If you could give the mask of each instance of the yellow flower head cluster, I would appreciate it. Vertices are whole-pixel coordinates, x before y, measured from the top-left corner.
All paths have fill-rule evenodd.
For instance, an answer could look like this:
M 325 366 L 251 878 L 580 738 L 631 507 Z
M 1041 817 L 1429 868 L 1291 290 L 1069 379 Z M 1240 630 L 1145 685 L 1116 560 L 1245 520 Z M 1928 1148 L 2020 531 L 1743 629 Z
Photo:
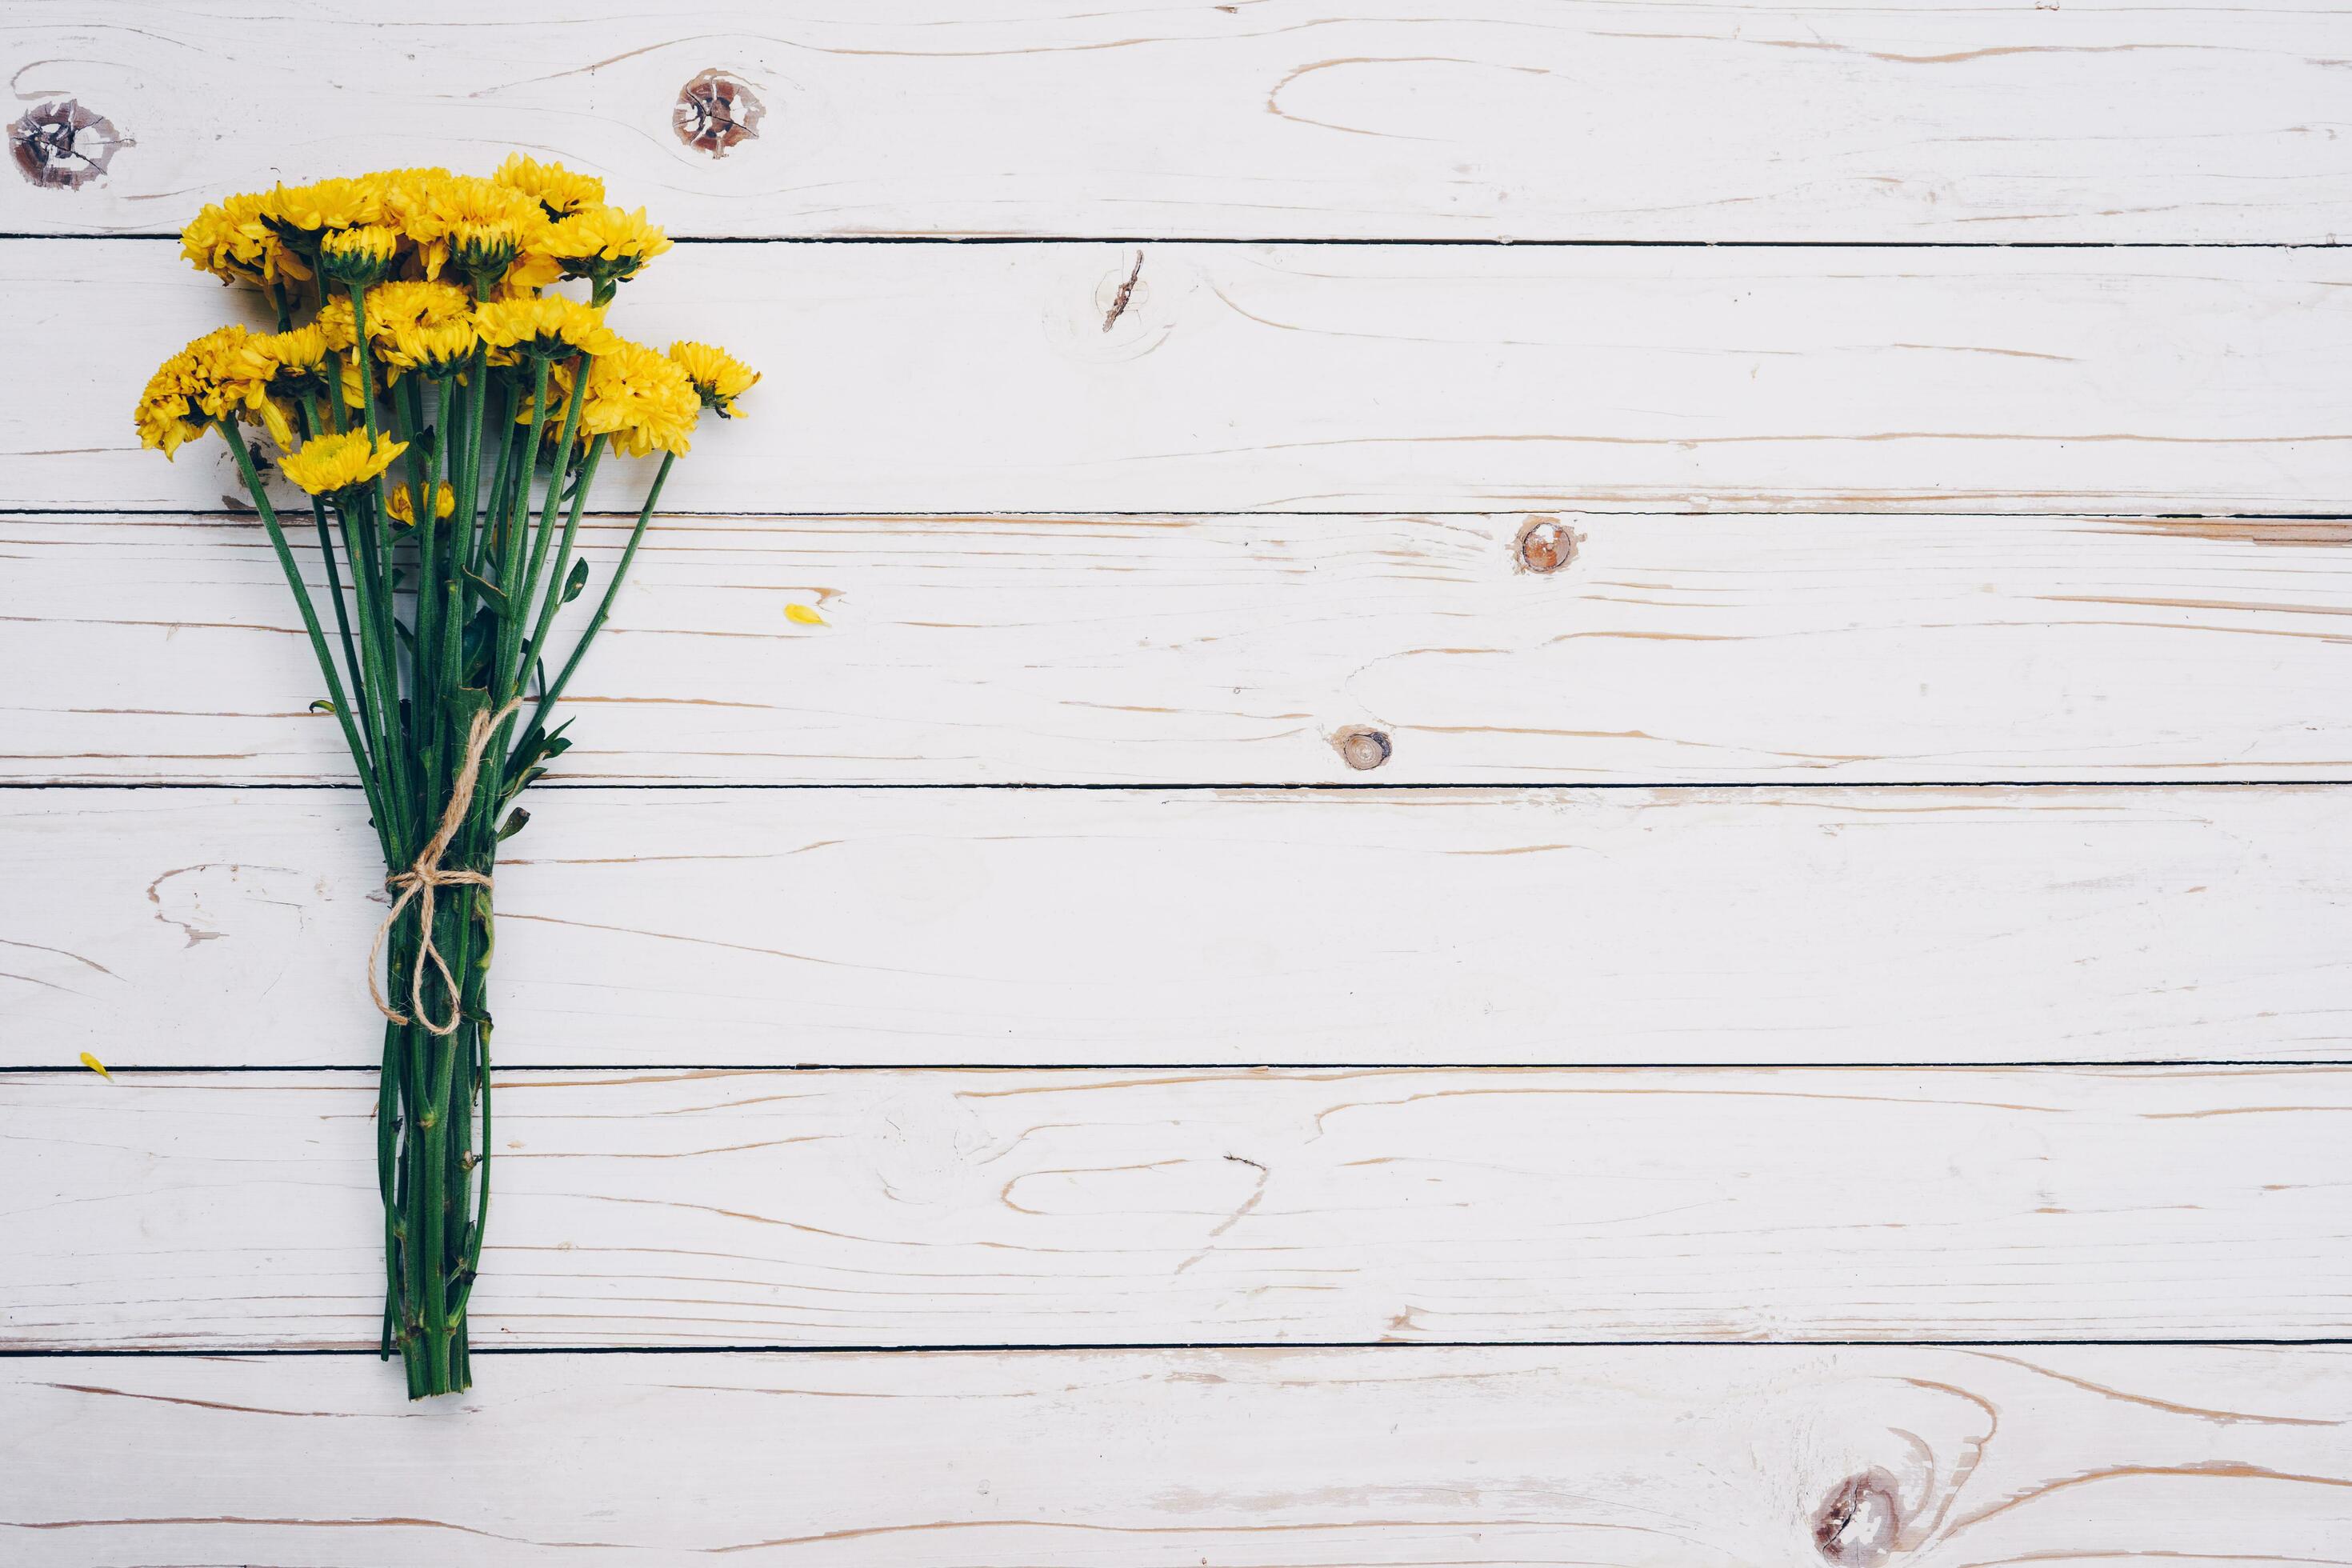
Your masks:
M 761 374 L 719 348 L 696 342 L 683 341 L 671 343 L 668 357 L 685 370 L 702 405 L 724 418 L 734 416 L 733 400 L 761 380 Z
M 203 209 L 183 233 L 183 251 L 194 266 L 232 282 L 293 285 L 308 282 L 323 267 L 331 281 L 368 285 L 389 276 L 434 280 L 451 269 L 480 294 L 541 288 L 567 275 L 564 258 L 577 265 L 593 256 L 615 281 L 667 247 L 667 239 L 637 216 L 605 207 L 601 180 L 515 154 L 490 178 L 463 175 L 437 167 L 396 169 L 233 196 Z M 559 251 L 555 237 L 560 223 L 590 216 Z
M 546 374 L 550 405 L 541 422 L 554 440 L 576 385 L 581 444 L 601 437 L 618 454 L 684 453 L 702 409 L 728 418 L 760 374 L 715 346 L 680 341 L 666 354 L 620 338 L 604 318 L 617 288 L 672 246 L 646 213 L 608 204 L 601 180 L 516 153 L 486 178 L 435 167 L 394 169 L 229 197 L 203 209 L 182 235 L 184 254 L 200 271 L 272 291 L 281 330 L 262 335 L 229 326 L 188 344 L 156 371 L 135 411 L 142 443 L 167 453 L 227 420 L 265 427 L 285 455 L 280 468 L 310 493 L 350 500 L 411 437 L 428 430 L 438 409 L 460 419 L 484 417 L 493 395 L 530 423 L 532 386 Z M 404 488 L 385 501 L 402 518 L 416 510 Z M 586 281 L 587 300 L 553 291 L 568 279 Z M 434 498 L 436 512 L 457 504 L 446 489 Z
M 374 481 L 406 448 L 406 444 L 379 434 L 372 440 L 363 430 L 315 437 L 281 458 L 278 467 L 288 479 L 310 495 L 326 495 L 345 491 Z
M 245 401 L 246 388 L 237 365 L 249 335 L 245 328 L 231 324 L 193 341 L 162 364 L 147 384 L 135 411 L 135 423 L 143 446 L 173 456 L 182 445 L 205 434 L 216 421 L 231 416 Z

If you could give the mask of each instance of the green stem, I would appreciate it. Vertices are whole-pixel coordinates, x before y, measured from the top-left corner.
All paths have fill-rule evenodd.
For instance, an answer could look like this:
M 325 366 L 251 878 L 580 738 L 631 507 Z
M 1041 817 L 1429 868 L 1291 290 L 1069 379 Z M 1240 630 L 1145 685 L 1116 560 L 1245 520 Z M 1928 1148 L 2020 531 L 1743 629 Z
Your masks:
M 491 1026 L 485 1021 L 477 1026 L 478 1045 L 477 1080 L 480 1110 L 481 1135 L 475 1179 L 478 1182 L 478 1199 L 471 1227 L 467 1237 L 463 1261 L 457 1274 L 458 1293 L 452 1310 L 453 1318 L 462 1319 L 468 1306 L 471 1290 L 478 1277 L 489 1204 L 489 1172 L 492 1146 L 491 1089 L 489 1054 Z
M 438 384 L 436 436 L 420 500 L 414 513 L 417 535 L 418 570 L 411 667 L 417 735 L 436 755 L 440 749 L 436 719 L 444 697 L 438 684 L 437 614 L 440 608 L 443 571 L 440 562 L 442 531 L 436 503 L 442 480 L 444 451 L 451 421 L 452 384 L 446 379 Z M 437 785 L 435 768 L 424 769 L 429 795 Z
M 503 602 L 498 608 L 499 625 L 497 649 L 490 670 L 492 709 L 502 708 L 513 695 L 512 655 L 509 650 L 509 635 L 518 638 L 522 610 L 517 600 L 523 562 L 523 518 L 527 516 L 530 476 L 544 429 L 550 363 L 546 358 L 534 356 L 533 396 L 528 439 L 514 466 L 518 471 L 522 505 L 517 506 L 510 500 L 500 509 L 499 537 L 493 542 L 502 552 L 498 582 Z M 503 755 L 502 750 L 489 754 Z
M 402 382 L 402 402 L 394 405 L 396 411 L 404 407 L 406 416 L 406 431 L 404 438 L 408 444 L 407 459 L 413 500 L 417 496 L 415 487 L 424 481 L 425 455 L 419 443 L 425 429 L 425 414 L 417 373 L 412 372 Z M 436 435 L 434 465 L 438 469 L 438 438 Z M 414 514 L 422 521 L 424 512 L 420 510 Z
M 515 667 L 514 682 L 505 689 L 509 696 L 526 685 L 527 667 L 521 662 L 522 629 L 542 577 L 564 479 L 572 466 L 572 442 L 576 435 L 592 360 L 583 354 L 574 361 L 573 384 L 556 450 L 556 456 L 531 547 L 528 569 L 515 600 L 516 615 L 509 626 L 510 636 L 502 647 L 502 663 Z M 575 499 L 584 498 L 584 484 L 575 491 Z M 578 510 L 576 503 L 572 516 L 575 527 Z
M 527 689 L 529 668 L 534 663 L 541 666 L 543 678 L 546 643 L 562 600 L 565 579 L 572 556 L 578 526 L 607 437 L 600 434 L 593 439 L 578 475 L 554 564 L 533 631 L 524 648 L 524 660 L 517 689 Z M 527 586 L 523 603 L 530 603 L 531 590 Z
M 388 857 L 392 847 L 380 784 L 354 721 L 352 711 L 306 584 L 293 558 L 274 508 L 264 490 L 247 450 L 230 419 L 222 419 L 217 425 L 234 455 L 241 477 L 247 484 L 294 597 L 317 660 L 329 689 L 329 698 L 347 743 Z
M 359 526 L 370 547 L 367 568 L 373 579 L 368 605 L 363 605 L 362 621 L 370 622 L 385 676 L 377 683 L 379 698 L 385 707 L 379 721 L 394 742 L 387 762 L 398 771 L 394 785 L 406 803 L 421 790 L 414 748 L 405 744 L 397 659 L 397 615 L 392 545 L 388 531 L 389 510 L 384 470 L 370 485 L 374 505 L 364 509 Z M 346 287 L 353 308 L 355 363 L 358 366 L 363 427 L 373 447 L 382 437 L 373 389 L 373 361 L 366 318 L 366 286 L 354 284 Z
M 340 643 L 352 686 L 361 704 L 360 722 L 363 730 L 373 734 L 373 721 L 368 708 L 360 658 L 354 643 L 325 503 L 317 497 L 311 498 L 311 506 Z
M 362 680 L 380 769 L 382 804 L 390 811 L 388 864 L 404 867 L 411 855 L 407 790 L 397 756 L 399 736 L 396 665 L 377 602 L 382 577 L 365 518 L 354 521 L 352 512 L 365 492 L 352 489 L 340 493 L 336 506 L 352 566 L 362 653 Z
M 490 576 L 490 552 L 498 547 L 498 523 L 506 508 L 520 426 L 512 405 L 515 386 L 510 384 L 501 388 L 498 418 L 502 438 L 493 480 L 484 503 L 483 524 L 477 540 L 478 555 L 469 564 L 471 571 L 486 578 Z
M 377 1161 L 384 1233 L 385 1304 L 380 1339 L 380 1359 L 388 1359 L 400 1331 L 399 1308 L 402 1300 L 401 1236 L 397 1201 L 397 1159 L 400 1100 L 396 1070 L 401 1058 L 400 1026 L 385 1021 L 376 1115 Z

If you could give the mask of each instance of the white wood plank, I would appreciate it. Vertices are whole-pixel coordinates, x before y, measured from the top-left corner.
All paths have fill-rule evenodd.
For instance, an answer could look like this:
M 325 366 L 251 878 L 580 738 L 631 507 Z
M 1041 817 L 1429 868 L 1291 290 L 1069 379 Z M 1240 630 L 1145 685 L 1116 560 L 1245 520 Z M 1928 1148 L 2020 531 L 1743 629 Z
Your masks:
M 2316 2 L 2147 8 L 2099 0 L 1995 9 L 1916 0 L 1897 6 L 1721 0 L 1703 5 L 1494 0 L 1472 11 L 1393 0 L 1172 6 L 1139 0 L 1058 8 L 1013 0 L 870 0 L 824 15 L 733 0 L 677 14 L 526 0 L 498 10 L 426 0 L 379 17 L 203 3 L 18 0 L 4 30 L 21 104 L 73 99 L 133 142 L 76 190 L 0 184 L 0 227 L 47 233 L 158 232 L 227 190 L 404 163 L 485 168 L 510 146 L 604 174 L 617 197 L 695 235 L 997 234 L 1715 240 L 2326 240 L 2346 232 L 2352 170 L 2342 130 L 2342 16 Z M 752 136 L 716 157 L 682 141 L 674 123 L 682 89 L 714 69 L 752 93 L 765 111 Z
M 583 668 L 562 778 L 738 783 L 1454 783 L 2351 778 L 2352 581 L 2347 522 L 1504 514 L 1453 517 L 675 519 L 648 537 L 601 653 Z M 344 782 L 351 768 L 332 721 L 309 709 L 321 689 L 273 552 L 249 519 L 0 519 L 0 667 L 19 673 L 0 748 L 0 776 L 39 782 Z M 1363 727 L 1389 737 L 1388 761 L 1358 772 L 1335 742 Z M 1517 540 L 1529 530 L 1574 552 L 1549 574 L 1525 570 Z M 600 586 L 627 533 L 618 521 L 593 531 L 587 552 Z M 822 605 L 824 628 L 789 623 L 786 605 Z
M 1790 1568 L 1953 1568 L 2138 1560 L 2228 1564 L 2340 1564 L 2352 1521 L 2351 1370 L 2341 1350 L 2187 1347 L 1989 1351 L 1738 1349 L 1161 1351 L 1036 1354 L 483 1357 L 476 1393 L 420 1408 L 404 1404 L 395 1377 L 352 1359 L 24 1361 L 2 1363 L 0 1538 L 22 1568 L 138 1563 L 369 1565 L 733 1562 L 971 1568 L 1117 1563 L 1146 1568 L 1572 1563 L 1622 1568 L 1734 1563 Z
M 2342 1335 L 2352 1323 L 2352 1220 L 2341 1198 L 2342 1152 L 2352 1138 L 2352 1074 L 2338 1068 L 2183 1069 L 1564 1069 L 1121 1075 L 1098 1071 L 506 1075 L 494 1095 L 493 1227 L 475 1309 L 483 1345 L 906 1345 L 1418 1341 L 2273 1338 Z M 383 1300 L 372 1073 L 96 1077 L 0 1075 L 0 1343 L 17 1349 L 374 1347 Z
M 2352 475 L 2352 258 L 2334 250 L 1728 249 L 1047 245 L 688 246 L 662 258 L 616 307 L 615 324 L 646 341 L 716 337 L 768 371 L 741 426 L 711 425 L 665 496 L 677 509 L 734 511 L 1611 510 L 2246 512 L 2340 511 Z M 172 464 L 136 451 L 129 412 L 155 363 L 251 300 L 192 275 L 162 243 L 18 240 L 0 246 L 21 374 L 0 384 L 0 507 L 211 509 L 237 488 L 216 440 Z M 634 509 L 637 480 L 625 471 L 606 493 Z
M 1516 791 L 547 791 L 499 873 L 498 1051 L 509 1065 L 2000 1061 L 2338 1058 L 2345 1050 L 2352 793 L 2333 786 Z M 377 1057 L 362 964 L 384 895 L 355 791 L 61 790 L 0 793 L 8 1063 L 69 1067 L 85 1048 L 112 1064 L 368 1065 Z

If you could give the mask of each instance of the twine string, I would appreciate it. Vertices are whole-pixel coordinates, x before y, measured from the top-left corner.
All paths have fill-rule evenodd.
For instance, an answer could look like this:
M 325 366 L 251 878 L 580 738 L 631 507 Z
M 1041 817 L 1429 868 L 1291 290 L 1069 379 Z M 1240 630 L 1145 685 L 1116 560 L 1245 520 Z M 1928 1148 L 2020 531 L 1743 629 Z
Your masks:
M 461 767 L 436 829 L 408 869 L 387 876 L 385 885 L 398 895 L 376 931 L 367 961 L 368 985 L 373 1004 L 385 1019 L 404 1026 L 415 1021 L 436 1037 L 455 1034 L 462 1017 L 462 990 L 436 946 L 434 934 L 436 889 L 457 886 L 492 887 L 489 873 L 442 868 L 440 862 L 467 816 L 491 733 L 522 705 L 520 696 L 497 711 L 478 710 L 469 724 Z M 378 982 L 379 964 L 384 945 L 397 921 L 413 901 L 417 905 L 421 934 L 420 947 L 411 977 L 410 998 L 415 1018 L 393 1009 Z M 427 964 L 436 970 L 450 1004 L 446 1024 L 434 1022 L 425 1005 L 424 992 Z

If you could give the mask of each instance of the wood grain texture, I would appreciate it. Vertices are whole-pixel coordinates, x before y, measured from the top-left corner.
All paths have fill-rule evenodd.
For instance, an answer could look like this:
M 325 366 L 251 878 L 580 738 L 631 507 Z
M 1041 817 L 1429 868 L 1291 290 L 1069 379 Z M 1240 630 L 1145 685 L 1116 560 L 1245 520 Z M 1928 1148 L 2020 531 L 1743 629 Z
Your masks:
M 739 783 L 1455 783 L 2352 778 L 2352 582 L 2347 522 L 2052 519 L 1496 514 L 1442 517 L 669 519 L 648 538 L 602 650 L 583 669 L 562 778 Z M 321 689 L 273 552 L 249 519 L 0 519 L 0 667 L 19 673 L 0 747 L 0 776 L 39 782 L 343 782 L 351 768 L 332 721 L 309 709 Z M 1388 737 L 1389 760 L 1361 773 L 1335 743 L 1353 726 Z M 587 553 L 601 588 L 626 528 L 594 530 Z M 821 606 L 824 628 L 788 622 L 786 605 Z
M 507 1065 L 1962 1061 L 2336 1058 L 2345 1051 L 2352 793 L 2336 787 L 1345 791 L 549 791 L 499 870 L 498 1051 Z M 121 1064 L 373 1065 L 379 1031 L 363 991 L 362 959 L 385 895 L 355 791 L 58 790 L 0 793 L 0 855 L 13 883 L 0 924 L 8 1019 L 0 1060 L 63 1068 L 85 1049 Z
M 2209 1348 L 1950 1350 L 1746 1348 L 1167 1351 L 1029 1354 L 484 1357 L 503 1393 L 407 1407 L 383 1369 L 352 1359 L 16 1361 L 0 1363 L 1 1447 L 0 1540 L 22 1568 L 171 1563 L 373 1565 L 741 1562 L 966 1568 L 1117 1563 L 1139 1568 L 1525 1565 L 1974 1568 L 2116 1562 L 2340 1565 L 2352 1523 L 2352 1370 L 2341 1350 Z
M 2338 1337 L 2352 1326 L 2352 1219 L 2342 1199 L 2342 1151 L 2352 1139 L 2352 1070 L 2314 1068 L 1405 1070 L 1367 1072 L 756 1072 L 505 1077 L 494 1096 L 494 1226 L 473 1318 L 482 1345 L 937 1345 L 1616 1340 L 1963 1340 Z M 374 1347 L 381 1322 L 383 1274 L 370 1074 L 122 1076 L 0 1076 L 0 1342 L 16 1349 Z
M 646 341 L 716 336 L 769 372 L 739 426 L 709 422 L 664 497 L 679 510 L 835 512 L 1596 510 L 2173 513 L 2341 511 L 2352 477 L 2352 258 L 2333 250 L 1695 249 L 1052 245 L 691 246 L 664 257 L 616 306 L 615 325 Z M 213 509 L 239 489 L 217 440 L 171 463 L 136 453 L 129 412 L 154 363 L 254 300 L 190 274 L 164 243 L 20 240 L 0 245 L 0 275 L 26 374 L 0 388 L 0 507 Z M 644 476 L 623 464 L 605 502 L 633 510 Z
M 19 0 L 4 29 L 18 100 L 75 100 L 131 139 L 98 177 L 69 190 L 0 183 L 0 227 L 39 233 L 160 232 L 225 191 L 405 161 L 481 168 L 515 145 L 604 174 L 617 197 L 694 235 L 975 235 L 1702 240 L 2326 240 L 2346 232 L 2352 161 L 2343 139 L 2341 16 L 2314 3 L 2146 8 L 2084 1 L 1999 9 L 1923 3 L 1893 7 L 1723 0 L 1704 6 L 1491 0 L 1474 9 L 1365 0 L 1175 7 L 1137 0 L 1055 8 L 1013 0 L 863 4 L 824 15 L 736 0 L 675 14 L 530 0 L 498 12 L 434 0 L 382 18 L 103 0 Z M 707 71 L 723 73 L 764 108 L 753 134 L 715 158 L 677 133 L 680 92 Z M 236 112 L 224 117 L 217 83 L 236 83 Z M 65 177 L 88 174 L 88 157 L 58 161 Z

